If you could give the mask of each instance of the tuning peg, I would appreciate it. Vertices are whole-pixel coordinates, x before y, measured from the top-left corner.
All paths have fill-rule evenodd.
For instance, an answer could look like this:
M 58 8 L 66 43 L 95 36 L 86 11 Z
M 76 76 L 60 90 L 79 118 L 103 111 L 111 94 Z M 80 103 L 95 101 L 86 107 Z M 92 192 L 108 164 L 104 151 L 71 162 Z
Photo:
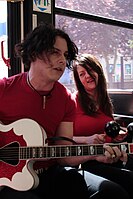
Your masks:
M 111 122 L 107 122 L 105 126 L 105 131 L 108 136 L 112 138 L 115 138 L 119 133 L 121 129 L 120 126 L 120 124 L 115 121 L 109 121 Z

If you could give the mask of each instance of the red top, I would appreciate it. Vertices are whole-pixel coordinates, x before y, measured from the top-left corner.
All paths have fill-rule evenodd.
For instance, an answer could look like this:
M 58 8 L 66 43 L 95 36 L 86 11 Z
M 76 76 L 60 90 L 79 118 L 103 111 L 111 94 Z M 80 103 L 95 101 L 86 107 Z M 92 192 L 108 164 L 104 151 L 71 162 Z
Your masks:
M 77 106 L 76 115 L 74 126 L 74 135 L 77 136 L 90 136 L 96 134 L 104 133 L 105 124 L 108 122 L 113 120 L 113 118 L 109 117 L 99 110 L 97 115 L 95 116 L 90 116 L 85 114 L 80 105 L 76 97 Z M 107 142 L 109 142 L 112 140 L 109 138 L 107 138 Z
M 52 91 L 49 96 L 46 97 L 46 105 L 44 110 L 43 107 L 43 96 L 39 95 L 33 88 L 31 88 L 27 82 L 27 74 L 26 72 L 7 78 L 3 78 L 0 82 L 0 121 L 4 124 L 9 124 L 20 119 L 25 118 L 29 118 L 36 121 L 39 124 L 44 128 L 47 134 L 47 137 L 55 136 L 55 133 L 57 128 L 60 123 L 61 122 L 65 121 L 66 122 L 72 122 L 74 121 L 75 111 L 75 103 L 73 99 L 72 101 L 71 94 L 63 85 L 58 82 L 56 82 Z

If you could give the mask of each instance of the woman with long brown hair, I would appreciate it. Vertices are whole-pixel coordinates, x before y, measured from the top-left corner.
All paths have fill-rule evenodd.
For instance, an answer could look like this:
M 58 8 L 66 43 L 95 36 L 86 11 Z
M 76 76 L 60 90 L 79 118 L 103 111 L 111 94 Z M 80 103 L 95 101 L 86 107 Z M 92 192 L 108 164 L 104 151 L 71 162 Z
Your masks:
M 113 115 L 113 106 L 107 90 L 107 84 L 105 76 L 103 70 L 102 66 L 96 57 L 92 55 L 88 54 L 83 54 L 77 58 L 73 65 L 73 70 L 75 82 L 77 89 L 76 93 L 74 95 L 76 101 L 77 107 L 75 120 L 74 125 L 74 139 L 77 143 L 88 144 L 103 144 L 107 142 L 116 141 L 108 137 L 105 132 L 105 126 L 108 121 L 114 120 Z M 101 160 L 101 157 L 97 156 L 94 157 L 88 161 L 82 164 L 83 170 L 88 171 L 92 173 L 103 177 L 118 184 L 124 188 L 129 194 L 130 198 L 133 198 L 132 184 L 133 182 L 133 172 L 129 171 L 123 169 L 123 163 L 121 158 L 122 157 L 118 158 L 119 151 L 118 147 L 112 149 L 115 150 L 116 157 L 113 157 L 111 161 L 105 162 Z

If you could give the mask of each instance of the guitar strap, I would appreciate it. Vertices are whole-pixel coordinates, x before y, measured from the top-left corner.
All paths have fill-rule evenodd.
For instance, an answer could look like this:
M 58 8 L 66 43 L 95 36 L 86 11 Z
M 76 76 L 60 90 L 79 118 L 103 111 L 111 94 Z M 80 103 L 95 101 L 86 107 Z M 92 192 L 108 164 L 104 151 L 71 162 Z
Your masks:
M 49 141 L 55 142 L 53 141 L 63 140 L 71 142 L 74 144 L 77 144 L 74 140 L 67 137 L 60 136 L 58 137 L 50 137 L 46 139 L 46 143 Z

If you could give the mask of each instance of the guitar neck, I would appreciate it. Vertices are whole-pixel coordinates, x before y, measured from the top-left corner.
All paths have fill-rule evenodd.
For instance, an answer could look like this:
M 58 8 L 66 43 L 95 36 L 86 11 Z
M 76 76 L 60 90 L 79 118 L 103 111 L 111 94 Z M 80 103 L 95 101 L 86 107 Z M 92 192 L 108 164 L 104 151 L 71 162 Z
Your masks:
M 56 158 L 64 157 L 81 156 L 90 156 L 99 155 L 103 155 L 105 151 L 102 144 L 98 144 L 96 145 L 71 145 L 63 146 L 65 145 L 59 146 L 54 146 L 36 147 L 20 147 L 19 150 L 19 159 L 31 159 Z M 119 144 L 108 144 L 111 146 L 116 146 L 121 150 L 125 151 L 127 153 L 133 153 L 133 144 L 128 144 L 130 143 L 124 144 L 125 143 L 121 143 Z

